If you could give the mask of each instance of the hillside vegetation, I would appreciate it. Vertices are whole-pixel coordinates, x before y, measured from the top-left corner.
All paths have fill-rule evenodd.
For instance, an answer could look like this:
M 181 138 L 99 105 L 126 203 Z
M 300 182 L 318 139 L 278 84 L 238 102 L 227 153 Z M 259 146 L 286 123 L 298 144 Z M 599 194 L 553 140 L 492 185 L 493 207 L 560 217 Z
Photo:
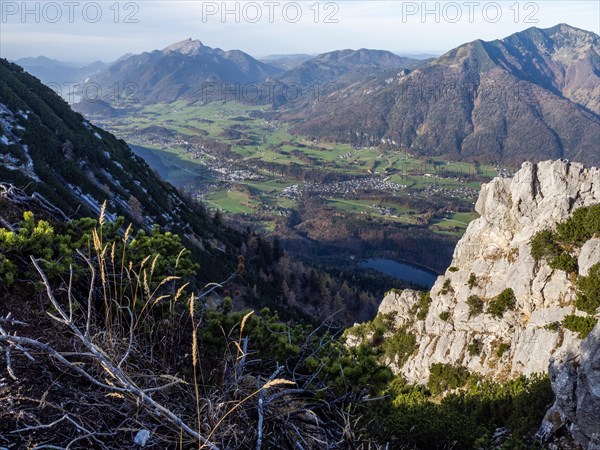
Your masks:
M 271 309 L 235 311 L 228 295 L 217 307 L 209 306 L 214 284 L 191 289 L 198 270 L 178 236 L 155 228 L 151 234 L 131 228 L 120 219 L 111 224 L 101 215 L 99 220 L 87 218 L 63 223 L 53 221 L 43 205 L 34 202 L 39 217 L 28 211 L 11 229 L 0 229 L 0 285 L 0 344 L 7 352 L 7 380 L 0 388 L 0 435 L 4 444 L 134 448 L 133 440 L 147 433 L 147 448 L 195 448 L 202 442 L 206 448 L 296 448 L 299 441 L 306 448 L 375 448 L 411 446 L 426 449 L 443 448 L 456 442 L 463 446 L 490 443 L 496 427 L 511 427 L 510 446 L 527 439 L 551 398 L 547 378 L 520 379 L 503 385 L 486 382 L 470 375 L 455 375 L 452 368 L 442 368 L 431 377 L 429 388 L 409 386 L 382 363 L 381 356 L 411 349 L 409 336 L 384 340 L 385 323 L 368 326 L 365 336 L 375 333 L 358 346 L 347 346 L 328 321 L 315 326 L 283 323 Z M 462 388 L 447 397 L 438 396 L 447 389 Z M 239 259 L 238 273 L 244 272 L 244 259 Z M 375 421 L 381 425 L 374 429 L 369 425 Z M 43 401 L 43 411 L 36 406 Z

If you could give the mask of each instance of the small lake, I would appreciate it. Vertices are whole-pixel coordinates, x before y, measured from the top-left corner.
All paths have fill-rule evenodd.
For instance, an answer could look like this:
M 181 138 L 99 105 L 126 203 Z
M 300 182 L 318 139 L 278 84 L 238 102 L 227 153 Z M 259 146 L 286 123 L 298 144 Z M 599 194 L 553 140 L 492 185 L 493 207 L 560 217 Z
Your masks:
M 368 259 L 359 262 L 359 267 L 372 269 L 380 272 L 402 281 L 406 281 L 430 289 L 436 281 L 438 274 L 422 267 L 409 263 L 386 259 Z

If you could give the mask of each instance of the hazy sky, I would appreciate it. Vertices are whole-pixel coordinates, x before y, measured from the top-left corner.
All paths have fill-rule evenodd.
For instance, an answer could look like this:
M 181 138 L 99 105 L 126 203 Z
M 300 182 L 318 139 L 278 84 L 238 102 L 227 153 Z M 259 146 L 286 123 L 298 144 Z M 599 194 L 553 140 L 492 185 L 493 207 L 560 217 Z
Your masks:
M 354 0 L 322 1 L 194 1 L 85 1 L 77 0 L 28 2 L 0 0 L 0 56 L 9 59 L 42 55 L 66 61 L 113 60 L 126 53 L 134 53 L 163 48 L 170 44 L 190 37 L 201 40 L 205 45 L 225 49 L 240 49 L 256 56 L 280 53 L 320 53 L 342 48 L 369 48 L 384 49 L 400 53 L 441 53 L 465 42 L 480 38 L 486 40 L 500 38 L 532 26 L 549 27 L 562 22 L 600 34 L 600 4 L 598 0 L 576 1 L 443 1 L 431 2 Z

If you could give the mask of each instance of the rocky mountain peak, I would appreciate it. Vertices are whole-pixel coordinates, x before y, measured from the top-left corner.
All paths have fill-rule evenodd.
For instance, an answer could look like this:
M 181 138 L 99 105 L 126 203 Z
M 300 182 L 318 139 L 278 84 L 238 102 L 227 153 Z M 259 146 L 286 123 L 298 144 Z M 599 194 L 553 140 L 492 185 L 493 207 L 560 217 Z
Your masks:
M 165 54 L 172 52 L 176 52 L 180 53 L 184 55 L 190 55 L 195 53 L 205 45 L 199 40 L 193 40 L 192 38 L 188 38 L 188 39 L 175 43 L 163 49 L 162 52 Z
M 578 294 L 572 278 L 565 271 L 553 269 L 544 261 L 537 261 L 532 258 L 530 240 L 535 233 L 555 227 L 570 217 L 576 209 L 600 203 L 600 170 L 564 160 L 542 162 L 538 164 L 527 163 L 511 178 L 497 178 L 482 187 L 476 207 L 481 217 L 473 221 L 456 247 L 451 265 L 444 275 L 438 278 L 430 293 L 431 301 L 424 319 L 415 320 L 415 311 L 419 306 L 420 296 L 410 290 L 389 293 L 380 306 L 380 313 L 396 313 L 396 327 L 407 326 L 416 337 L 417 347 L 403 364 L 393 364 L 394 369 L 411 383 L 426 383 L 431 365 L 439 363 L 463 366 L 474 372 L 499 381 L 519 376 L 546 372 L 550 357 L 577 352 L 581 341 L 576 333 L 558 326 L 568 314 L 584 314 L 574 308 Z M 591 238 L 582 246 L 579 256 L 579 275 L 585 275 L 590 266 L 600 262 L 600 239 Z M 512 307 L 500 314 L 492 315 L 490 306 L 501 295 L 511 298 Z

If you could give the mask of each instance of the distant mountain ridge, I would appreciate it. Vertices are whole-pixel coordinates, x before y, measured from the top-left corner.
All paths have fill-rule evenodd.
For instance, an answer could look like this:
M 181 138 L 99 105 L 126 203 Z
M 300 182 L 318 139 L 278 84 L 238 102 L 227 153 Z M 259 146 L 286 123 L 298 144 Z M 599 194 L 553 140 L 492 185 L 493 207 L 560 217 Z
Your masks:
M 289 70 L 300 65 L 302 63 L 315 57 L 315 55 L 303 54 L 275 54 L 273 55 L 268 55 L 260 58 L 261 61 L 267 64 L 280 68 L 284 70 Z
M 301 64 L 278 77 L 278 81 L 285 83 L 297 83 L 303 85 L 310 85 L 316 83 L 328 83 L 335 80 L 343 84 L 374 76 L 388 69 L 411 69 L 425 65 L 429 61 L 402 57 L 388 51 L 367 49 L 362 48 L 358 50 L 344 49 L 321 54 Z
M 314 56 L 307 55 L 275 55 L 259 61 L 239 50 L 224 51 L 206 46 L 200 41 L 189 38 L 168 46 L 163 49 L 123 58 L 92 78 L 93 82 L 100 84 L 103 88 L 103 99 L 111 103 L 117 103 L 111 86 L 136 86 L 131 98 L 132 102 L 144 104 L 167 103 L 179 100 L 194 101 L 208 101 L 221 99 L 224 95 L 231 100 L 246 101 L 242 96 L 232 92 L 220 92 L 227 85 L 254 83 L 262 84 L 259 103 L 270 103 L 274 100 L 271 91 L 280 93 L 287 85 L 312 86 L 318 84 L 323 85 L 335 81 L 337 85 L 342 86 L 371 78 L 389 69 L 409 69 L 424 66 L 430 60 L 420 60 L 398 56 L 388 51 L 363 49 L 355 50 L 338 50 Z M 274 103 L 286 103 L 280 98 L 276 98 Z
M 294 111 L 290 117 L 301 117 L 295 128 L 296 132 L 316 137 L 350 142 L 359 145 L 388 145 L 393 148 L 401 147 L 419 155 L 442 155 L 457 159 L 518 164 L 526 160 L 541 160 L 551 158 L 566 158 L 594 165 L 600 164 L 600 109 L 600 57 L 599 36 L 562 24 L 546 30 L 532 28 L 494 42 L 474 41 L 454 49 L 422 68 L 380 77 L 343 88 L 329 102 L 315 102 L 300 112 Z
M 600 36 L 562 24 L 546 30 L 531 28 L 521 33 L 516 33 L 503 40 L 499 40 L 483 44 L 493 62 L 518 76 L 520 78 L 538 84 L 551 91 L 575 102 L 600 115 Z M 518 54 L 530 57 L 524 62 Z M 520 53 L 515 55 L 515 48 Z
M 89 64 L 82 64 L 70 63 L 48 58 L 44 56 L 22 58 L 14 62 L 26 69 L 25 70 L 39 79 L 45 84 L 50 86 L 67 100 L 74 100 L 68 98 L 69 93 L 75 92 L 72 86 L 76 83 L 83 83 L 89 77 L 107 68 L 110 65 L 99 60 Z
M 115 63 L 91 80 L 103 86 L 104 100 L 115 101 L 104 88 L 115 85 L 123 86 L 130 85 L 135 87 L 132 97 L 135 102 L 146 104 L 183 100 L 199 100 L 207 83 L 249 83 L 260 82 L 282 73 L 283 70 L 264 63 L 239 50 L 224 51 L 218 48 L 212 48 L 204 45 L 201 41 L 190 38 L 162 49 L 135 55 Z

